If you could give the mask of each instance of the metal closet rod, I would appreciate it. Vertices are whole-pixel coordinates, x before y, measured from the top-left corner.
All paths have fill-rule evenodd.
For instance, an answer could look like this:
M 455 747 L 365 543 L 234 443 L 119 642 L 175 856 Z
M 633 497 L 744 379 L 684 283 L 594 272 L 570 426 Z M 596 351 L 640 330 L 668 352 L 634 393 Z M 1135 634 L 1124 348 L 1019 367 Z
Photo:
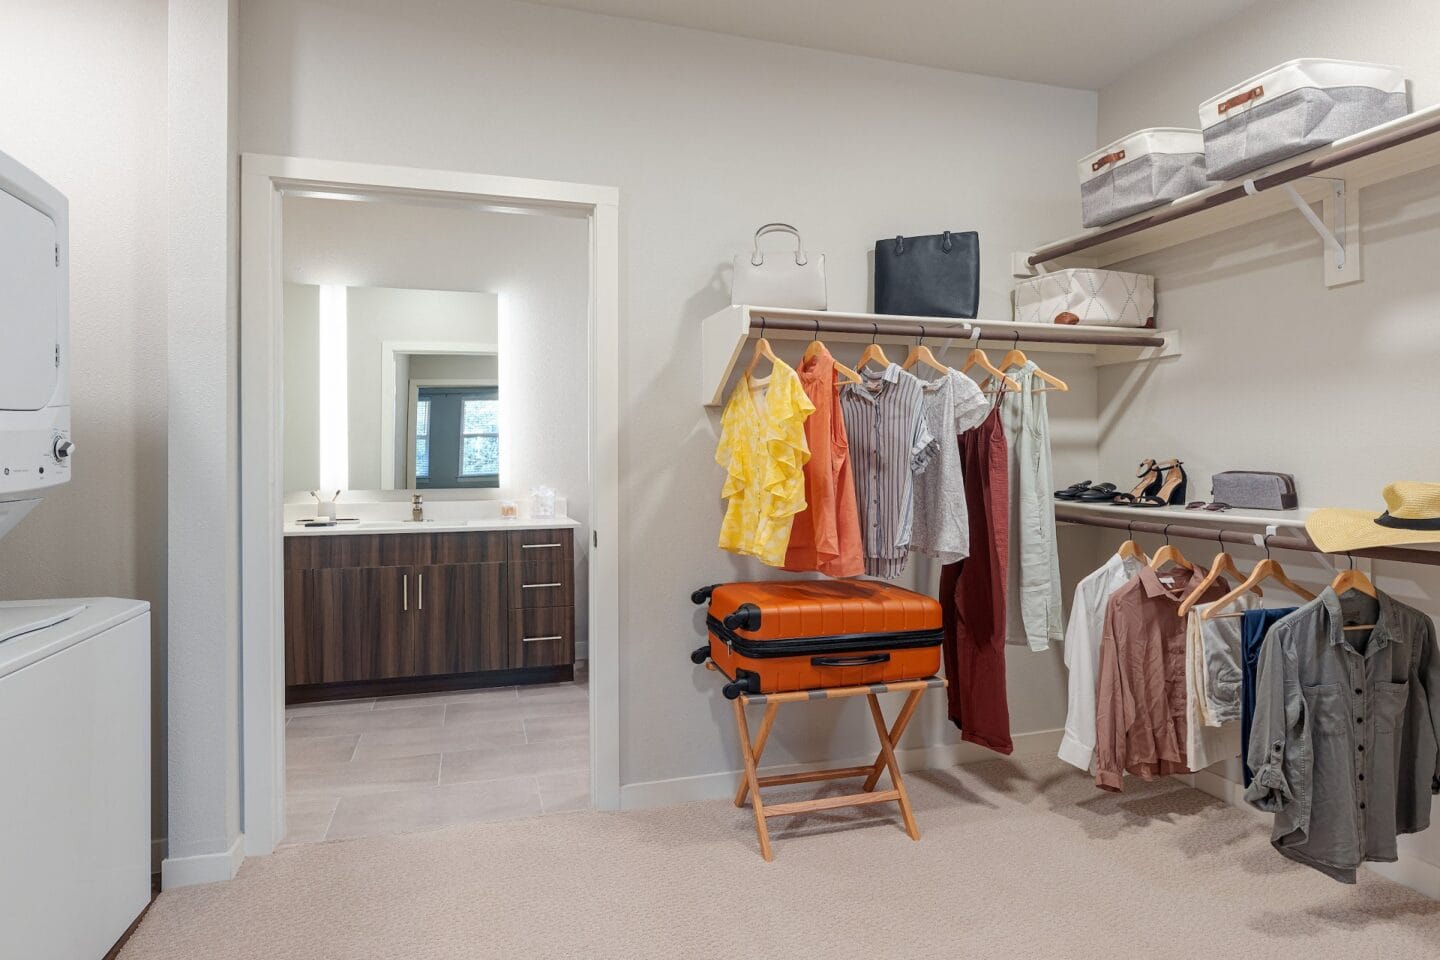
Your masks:
M 767 330 L 840 333 L 864 336 L 962 340 L 972 340 L 974 328 L 979 328 L 983 339 L 1017 342 L 1144 347 L 1162 347 L 1165 343 L 1164 336 L 1127 334 L 1109 335 L 1072 331 L 1060 326 L 1055 329 L 1018 330 L 1014 327 L 1002 328 L 982 322 L 958 321 L 964 328 L 956 329 L 954 323 L 946 322 L 941 328 L 916 322 L 902 321 L 871 322 L 845 319 L 806 319 L 787 317 L 767 317 L 758 312 L 752 312 L 751 333 L 758 332 L 762 327 Z
M 1101 527 L 1125 531 L 1189 539 L 1207 540 L 1256 546 L 1255 534 L 1232 530 L 1143 520 L 1129 520 L 1110 515 L 1057 515 L 1058 522 Z M 1427 565 L 1440 565 L 1440 552 L 1401 547 L 1382 547 L 1355 551 L 1351 555 L 1380 560 Z M 1287 536 L 1270 536 L 1264 542 L 1269 548 L 1323 554 L 1321 550 L 1307 538 Z M 1330 554 L 1341 557 L 1346 554 Z

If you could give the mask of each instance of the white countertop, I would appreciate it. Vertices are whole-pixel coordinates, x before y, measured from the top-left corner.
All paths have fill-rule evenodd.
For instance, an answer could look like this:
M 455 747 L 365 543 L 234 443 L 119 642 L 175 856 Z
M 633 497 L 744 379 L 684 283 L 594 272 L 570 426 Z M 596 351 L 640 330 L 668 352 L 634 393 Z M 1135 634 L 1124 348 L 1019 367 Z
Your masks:
M 284 523 L 283 536 L 317 536 L 430 533 L 554 529 L 576 528 L 580 523 L 566 516 L 549 519 L 515 518 L 511 519 L 492 517 L 480 519 L 439 519 L 419 521 L 399 520 L 374 520 L 340 521 L 332 526 L 308 526 L 296 521 Z

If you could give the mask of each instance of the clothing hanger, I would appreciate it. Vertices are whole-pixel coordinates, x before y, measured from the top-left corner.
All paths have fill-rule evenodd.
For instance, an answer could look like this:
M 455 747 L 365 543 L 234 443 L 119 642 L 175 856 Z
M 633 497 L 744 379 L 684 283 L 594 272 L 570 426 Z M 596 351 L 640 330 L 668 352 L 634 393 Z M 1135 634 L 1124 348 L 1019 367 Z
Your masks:
M 1014 345 L 1010 351 L 1005 354 L 1000 363 L 1000 368 L 1007 371 L 1018 366 L 1023 367 L 1029 360 L 1025 353 L 1018 348 L 1020 334 L 1017 329 L 1014 333 Z M 1062 392 L 1067 392 L 1069 388 L 1065 382 L 1041 369 L 1037 366 L 1034 374 L 1053 389 Z
M 921 332 L 915 346 L 911 349 L 901 367 L 908 371 L 918 363 L 922 363 L 944 375 L 950 373 L 950 368 L 940 363 L 934 356 L 929 347 L 922 343 L 925 336 L 925 326 L 921 325 Z
M 1306 601 L 1316 599 L 1314 594 L 1297 584 L 1287 576 L 1279 563 L 1271 558 L 1268 542 L 1271 536 L 1267 533 L 1262 540 L 1266 551 L 1266 557 L 1258 563 L 1248 578 L 1233 590 L 1208 607 L 1201 615 L 1202 620 L 1214 619 L 1222 608 L 1229 605 L 1267 579 L 1275 581 Z
M 973 340 L 975 344 L 961 368 L 960 372 L 967 373 L 974 367 L 978 366 L 984 371 L 990 374 L 1002 391 L 1006 389 L 1018 392 L 1020 388 L 1018 382 L 1004 374 L 1002 370 L 991 363 L 985 351 L 979 347 L 981 328 L 975 327 L 973 331 Z
M 819 339 L 820 329 L 820 321 L 816 318 L 815 325 L 814 339 L 807 346 L 802 358 L 802 362 L 810 360 L 822 350 L 826 349 L 825 344 Z M 840 375 L 842 381 L 849 383 L 860 383 L 864 381 L 856 371 L 832 358 L 836 372 Z
M 1355 568 L 1353 555 L 1347 552 L 1350 564 L 1349 568 L 1340 572 L 1330 584 L 1331 589 L 1338 597 L 1353 590 L 1368 596 L 1373 599 L 1378 599 L 1376 588 L 1368 576 L 1362 571 Z M 1374 629 L 1375 624 L 1344 625 L 1343 631 L 1367 630 Z
M 1240 581 L 1246 580 L 1246 574 L 1238 568 L 1232 556 L 1223 546 L 1223 535 L 1225 531 L 1221 530 L 1220 535 L 1221 549 L 1213 561 L 1207 574 L 1181 604 L 1177 615 L 1184 618 L 1200 600 L 1201 596 L 1225 573 L 1229 573 Z M 1253 592 L 1262 597 L 1263 593 L 1257 586 Z
M 878 324 L 872 322 L 872 342 L 866 347 L 855 366 L 856 371 L 861 370 L 869 363 L 875 362 L 887 368 L 891 363 L 884 353 L 883 349 L 876 341 L 878 337 Z
M 744 376 L 746 380 L 750 379 L 761 358 L 767 359 L 773 365 L 780 362 L 779 358 L 775 355 L 768 340 L 764 337 L 765 327 L 765 321 L 762 317 L 760 324 L 761 335 L 755 345 L 751 360 L 745 371 Z
M 1123 559 L 1136 559 L 1142 564 L 1148 564 L 1150 559 L 1143 550 L 1133 538 L 1133 520 L 1127 523 L 1127 539 L 1117 549 L 1117 554 Z
M 1195 568 L 1194 564 L 1189 561 L 1178 548 L 1172 545 L 1169 538 L 1168 529 L 1171 524 L 1165 524 L 1164 531 L 1165 543 L 1151 558 L 1149 565 L 1152 570 L 1161 570 L 1168 562 L 1190 572 L 1194 572 Z

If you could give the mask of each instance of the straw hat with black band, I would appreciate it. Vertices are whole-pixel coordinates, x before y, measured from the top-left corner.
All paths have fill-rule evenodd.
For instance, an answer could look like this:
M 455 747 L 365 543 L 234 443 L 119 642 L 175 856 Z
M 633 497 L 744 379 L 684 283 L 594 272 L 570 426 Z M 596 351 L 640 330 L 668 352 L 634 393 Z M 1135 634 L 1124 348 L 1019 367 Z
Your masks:
M 1440 483 L 1401 481 L 1387 485 L 1382 493 L 1388 509 L 1378 515 L 1368 510 L 1329 508 L 1316 510 L 1306 521 L 1306 529 L 1313 542 L 1325 552 L 1345 552 L 1377 547 L 1440 542 Z

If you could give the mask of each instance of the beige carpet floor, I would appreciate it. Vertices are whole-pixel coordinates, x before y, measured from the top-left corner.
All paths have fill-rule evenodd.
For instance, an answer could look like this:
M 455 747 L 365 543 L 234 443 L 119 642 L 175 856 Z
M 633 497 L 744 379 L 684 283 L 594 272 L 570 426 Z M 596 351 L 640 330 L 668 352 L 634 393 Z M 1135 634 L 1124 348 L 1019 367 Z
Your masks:
M 923 836 L 918 844 L 906 839 L 895 818 L 876 810 L 793 819 L 775 832 L 776 861 L 767 865 L 757 855 L 750 813 L 716 801 L 621 814 L 584 812 L 403 835 L 303 845 L 248 863 L 233 882 L 164 893 L 122 954 L 122 960 L 304 960 L 534 958 L 867 958 L 1047 958 L 1386 958 L 1440 958 L 1440 903 L 1366 873 L 1355 888 L 1338 884 L 1274 854 L 1258 822 L 1174 781 L 1135 785 L 1122 795 L 1101 794 L 1079 773 L 1055 761 L 996 761 L 909 777 Z

